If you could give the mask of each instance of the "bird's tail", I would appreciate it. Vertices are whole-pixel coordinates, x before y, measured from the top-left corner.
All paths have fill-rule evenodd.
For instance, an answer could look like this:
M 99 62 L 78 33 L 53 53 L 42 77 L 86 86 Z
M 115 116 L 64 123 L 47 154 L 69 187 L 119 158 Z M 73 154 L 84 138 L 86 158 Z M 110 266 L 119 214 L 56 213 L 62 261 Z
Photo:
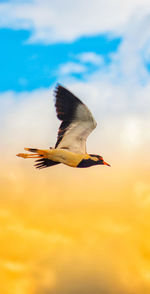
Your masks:
M 32 152 L 31 154 L 23 153 L 18 153 L 16 156 L 24 158 L 24 159 L 29 158 L 45 158 L 47 153 L 47 151 L 45 150 L 33 148 L 24 148 L 24 150 L 31 152 Z
M 55 165 L 59 164 L 61 162 L 58 162 L 51 160 L 47 158 L 48 150 L 39 149 L 33 148 L 24 148 L 26 151 L 33 152 L 29 154 L 25 153 L 20 153 L 16 155 L 19 157 L 21 157 L 25 159 L 28 158 L 38 159 L 37 158 L 39 159 L 37 160 L 36 161 L 35 167 L 39 169 L 44 168 Z

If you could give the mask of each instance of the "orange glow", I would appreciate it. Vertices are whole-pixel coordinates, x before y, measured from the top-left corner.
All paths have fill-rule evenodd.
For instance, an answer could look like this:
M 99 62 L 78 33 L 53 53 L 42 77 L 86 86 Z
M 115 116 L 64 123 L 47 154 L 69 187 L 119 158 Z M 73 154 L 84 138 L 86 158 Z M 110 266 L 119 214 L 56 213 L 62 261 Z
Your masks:
M 149 252 L 150 238 L 149 234 L 150 220 L 149 216 L 150 198 L 149 172 L 147 166 L 142 166 L 139 172 L 137 162 L 126 161 L 125 168 L 112 157 L 112 168 L 106 169 L 102 166 L 79 170 L 62 165 L 39 171 L 32 166 L 32 160 L 27 162 L 17 158 L 13 160 L 10 168 L 9 160 L 4 160 L 1 169 L 1 184 L 0 189 L 1 201 L 0 216 L 1 238 L 0 282 L 2 286 L 2 293 L 11 294 L 22 294 L 38 293 L 39 288 L 42 294 L 48 291 L 55 293 L 72 293 L 70 289 L 75 289 L 79 293 L 82 288 L 87 293 L 104 289 L 110 293 L 147 293 L 150 286 L 150 263 Z

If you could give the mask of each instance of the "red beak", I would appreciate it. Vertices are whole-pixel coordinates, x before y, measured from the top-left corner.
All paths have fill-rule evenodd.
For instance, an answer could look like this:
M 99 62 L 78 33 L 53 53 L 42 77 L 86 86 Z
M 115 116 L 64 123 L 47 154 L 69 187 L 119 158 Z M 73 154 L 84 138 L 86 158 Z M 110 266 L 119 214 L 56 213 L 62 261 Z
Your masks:
M 103 160 L 103 164 L 111 167 L 111 165 L 104 161 Z

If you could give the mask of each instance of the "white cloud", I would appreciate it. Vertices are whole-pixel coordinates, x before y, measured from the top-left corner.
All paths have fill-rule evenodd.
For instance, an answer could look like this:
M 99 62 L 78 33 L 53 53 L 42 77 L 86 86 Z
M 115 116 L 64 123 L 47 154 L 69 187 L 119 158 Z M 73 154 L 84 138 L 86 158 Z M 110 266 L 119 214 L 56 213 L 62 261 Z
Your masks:
M 60 65 L 56 73 L 59 79 L 65 79 L 70 76 L 70 77 L 74 74 L 82 74 L 82 77 L 88 75 L 88 69 L 89 64 L 100 66 L 104 65 L 103 59 L 102 56 L 99 55 L 93 52 L 84 52 L 82 53 L 72 57 L 74 57 L 75 60 L 78 60 L 78 62 L 67 62 L 63 64 Z
M 47 43 L 65 41 L 72 41 L 82 36 L 89 36 L 94 34 L 109 33 L 122 35 L 127 29 L 129 20 L 135 18 L 137 13 L 147 15 L 150 10 L 150 4 L 149 0 L 129 0 L 125 1 L 115 0 L 114 1 L 108 0 L 92 0 L 94 1 L 87 0 L 81 0 L 71 1 L 67 0 L 59 1 L 61 0 L 49 1 L 36 0 L 28 1 L 25 0 L 21 1 L 11 1 L 7 3 L 0 3 L 0 28 L 7 28 L 22 29 L 20 28 L 29 29 L 32 31 L 30 42 L 40 42 Z
M 103 63 L 103 58 L 102 56 L 97 54 L 94 52 L 84 52 L 80 54 L 76 57 L 80 60 L 80 62 L 86 63 L 90 63 L 94 65 L 102 65 Z
M 86 67 L 85 66 L 80 64 L 80 63 L 71 62 L 67 62 L 67 63 L 61 65 L 59 69 L 59 75 L 68 75 L 74 73 L 84 73 L 86 71 Z
M 141 137 L 142 137 L 141 131 L 142 133 L 142 129 L 140 121 L 141 120 L 135 119 L 132 117 L 131 119 L 127 119 L 123 127 L 121 136 L 122 142 L 125 147 L 125 148 L 130 149 L 134 149 L 142 143 Z
M 39 89 L 32 92 L 17 93 L 13 92 L 5 92 L 4 94 L 0 94 L 1 107 L 0 111 L 1 123 L 1 150 L 5 150 L 6 155 L 7 157 L 7 150 L 9 150 L 10 157 L 13 154 L 18 152 L 20 148 L 22 149 L 28 144 L 32 146 L 35 144 L 39 146 L 41 145 L 49 147 L 52 142 L 53 146 L 55 142 L 56 132 L 54 137 L 51 138 L 51 129 L 57 131 L 57 125 L 55 130 L 55 124 L 52 125 L 52 121 L 54 121 L 55 114 L 54 110 L 53 99 L 50 103 L 50 97 L 52 98 L 52 93 L 48 90 L 43 89 Z M 11 146 L 11 148 L 8 147 Z

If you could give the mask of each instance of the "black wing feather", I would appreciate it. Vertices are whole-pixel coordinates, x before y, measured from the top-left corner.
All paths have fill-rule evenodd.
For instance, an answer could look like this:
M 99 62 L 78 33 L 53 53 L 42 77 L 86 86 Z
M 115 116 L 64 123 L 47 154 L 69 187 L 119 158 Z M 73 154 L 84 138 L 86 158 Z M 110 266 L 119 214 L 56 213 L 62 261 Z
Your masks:
M 54 92 L 56 101 L 55 102 L 56 111 L 58 119 L 62 121 L 62 122 L 59 128 L 57 140 L 55 147 L 56 148 L 62 139 L 64 134 L 66 131 L 71 122 L 73 121 L 74 117 L 77 107 L 80 104 L 84 104 L 77 97 L 68 90 L 60 85 L 58 85 L 55 90 Z
M 45 168 L 47 167 L 56 165 L 60 163 L 61 162 L 56 162 L 46 158 L 42 158 L 35 161 L 37 162 L 35 165 L 35 167 L 40 169 Z

